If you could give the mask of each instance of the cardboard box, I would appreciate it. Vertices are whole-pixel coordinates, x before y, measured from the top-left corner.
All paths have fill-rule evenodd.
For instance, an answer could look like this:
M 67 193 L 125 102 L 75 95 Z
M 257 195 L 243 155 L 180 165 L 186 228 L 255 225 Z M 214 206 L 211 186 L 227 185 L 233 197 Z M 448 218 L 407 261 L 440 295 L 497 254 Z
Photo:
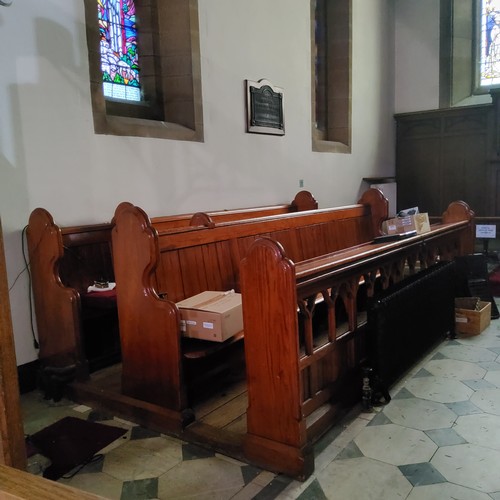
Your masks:
M 477 298 L 466 297 L 464 298 L 455 298 L 455 330 L 457 334 L 470 335 L 478 335 L 490 325 L 491 319 L 491 303 L 486 301 L 482 301 Z
M 415 231 L 420 234 L 430 231 L 430 225 L 428 215 L 426 212 L 413 215 L 409 215 L 402 217 L 398 217 L 384 221 L 382 228 L 384 234 L 402 234 L 411 231 Z
M 177 303 L 181 316 L 181 329 L 184 336 L 198 339 L 222 342 L 243 330 L 243 323 L 241 294 L 235 292 L 232 290 L 228 292 L 212 291 L 206 291 Z

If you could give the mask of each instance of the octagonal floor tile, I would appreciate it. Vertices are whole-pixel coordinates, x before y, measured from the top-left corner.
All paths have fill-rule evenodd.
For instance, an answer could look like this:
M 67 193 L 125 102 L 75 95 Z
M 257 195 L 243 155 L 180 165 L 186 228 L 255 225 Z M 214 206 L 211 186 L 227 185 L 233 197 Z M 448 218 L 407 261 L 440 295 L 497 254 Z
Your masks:
M 331 492 L 335 499 L 354 499 L 358 498 L 369 499 L 400 500 L 406 498 L 411 490 L 412 485 L 402 474 L 397 467 L 364 457 L 338 461 L 334 461 L 316 476 L 324 492 Z
M 412 398 L 410 399 L 404 399 L 394 400 L 384 408 L 384 413 L 393 423 L 419 430 L 428 430 L 452 427 L 457 415 L 441 403 L 431 401 L 418 398 Z
M 458 418 L 454 430 L 464 438 L 467 442 L 483 446 L 500 450 L 500 435 L 499 431 L 500 427 L 500 416 L 484 413 L 472 415 L 462 416 Z
M 406 500 L 491 500 L 491 498 L 488 494 L 476 491 L 457 485 L 450 483 L 441 483 L 439 484 L 422 486 L 413 488 Z
M 467 345 L 464 344 L 460 345 L 445 345 L 439 348 L 439 352 L 449 358 L 462 361 L 467 361 L 472 363 L 493 361 L 499 356 L 497 354 L 483 347 L 477 347 L 476 344 L 472 345 Z
M 474 391 L 459 381 L 442 377 L 430 376 L 432 377 L 415 378 L 408 381 L 406 387 L 409 391 L 417 397 L 424 399 L 441 403 L 449 403 L 469 400 Z
M 488 371 L 484 378 L 487 381 L 491 383 L 497 387 L 500 388 L 500 371 L 492 370 L 493 371 Z
M 130 480 L 145 479 L 159 476 L 167 471 L 182 461 L 182 446 L 179 442 L 172 440 L 167 437 L 152 438 L 129 441 L 109 452 L 106 456 L 103 467 L 103 472 L 122 480 Z
M 408 428 L 393 424 L 389 424 L 381 426 L 368 426 L 359 433 L 354 440 L 355 443 L 363 454 L 367 457 L 376 459 L 392 465 L 404 465 L 429 461 L 438 447 L 430 438 L 421 431 Z
M 223 500 L 232 498 L 245 484 L 242 472 L 241 466 L 231 461 L 224 460 L 218 457 L 197 460 L 180 463 L 158 478 L 158 498 L 199 498 L 200 492 L 204 493 L 204 498 L 211 498 Z
M 500 415 L 500 388 L 498 389 L 481 389 L 475 392 L 470 399 L 472 403 L 485 412 L 497 415 Z
M 101 472 L 97 473 L 85 473 L 81 472 L 68 479 L 63 478 L 58 480 L 58 483 L 62 484 L 107 498 L 120 500 L 122 493 L 123 481 L 112 477 Z
M 484 331 L 481 335 L 477 336 L 464 337 L 456 339 L 460 344 L 465 346 L 472 345 L 476 347 L 492 348 L 496 348 L 500 347 L 500 336 L 498 336 L 498 331 L 493 331 L 490 329 Z
M 432 375 L 441 377 L 452 378 L 459 380 L 464 380 L 481 379 L 486 375 L 486 370 L 471 362 L 452 359 L 443 359 L 439 360 L 431 360 L 425 365 L 425 369 Z
M 500 451 L 472 444 L 464 444 L 439 448 L 430 463 L 450 482 L 466 487 L 485 492 L 495 492 L 500 490 L 500 478 L 497 465 L 500 460 Z

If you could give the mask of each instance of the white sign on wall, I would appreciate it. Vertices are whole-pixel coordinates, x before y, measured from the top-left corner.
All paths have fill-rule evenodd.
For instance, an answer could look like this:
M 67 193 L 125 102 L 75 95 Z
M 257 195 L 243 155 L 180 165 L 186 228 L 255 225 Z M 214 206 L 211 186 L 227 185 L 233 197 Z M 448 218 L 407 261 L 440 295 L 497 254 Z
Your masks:
M 496 238 L 496 225 L 485 225 L 479 224 L 477 225 L 476 226 L 476 237 L 479 238 Z

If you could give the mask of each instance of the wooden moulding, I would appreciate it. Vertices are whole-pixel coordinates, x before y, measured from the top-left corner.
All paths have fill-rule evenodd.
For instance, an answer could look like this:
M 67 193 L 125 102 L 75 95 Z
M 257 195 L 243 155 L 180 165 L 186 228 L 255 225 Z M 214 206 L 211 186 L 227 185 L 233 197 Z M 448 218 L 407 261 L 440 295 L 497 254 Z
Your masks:
M 5 257 L 4 253 L 3 234 L 0 220 L 0 463 L 20 469 L 26 469 L 26 451 L 22 416 L 19 397 L 19 388 L 11 316 Z

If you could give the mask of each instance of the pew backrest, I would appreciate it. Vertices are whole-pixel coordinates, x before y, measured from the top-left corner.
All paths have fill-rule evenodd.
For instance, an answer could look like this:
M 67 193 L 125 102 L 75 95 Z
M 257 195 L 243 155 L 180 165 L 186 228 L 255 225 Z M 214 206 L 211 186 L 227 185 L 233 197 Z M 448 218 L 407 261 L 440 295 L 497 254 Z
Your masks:
M 62 227 L 56 224 L 51 214 L 43 208 L 36 208 L 31 213 L 27 229 L 27 239 L 35 310 L 40 347 L 39 358 L 60 365 L 77 365 L 78 376 L 83 379 L 87 373 L 85 356 L 83 352 L 82 341 L 81 295 L 87 292 L 88 287 L 96 281 L 116 282 L 113 264 L 113 254 L 111 242 L 111 233 L 113 222 Z M 190 213 L 151 218 L 151 222 L 160 231 L 174 232 L 193 225 L 210 227 L 219 221 L 231 221 L 258 216 L 289 213 L 317 207 L 317 202 L 309 191 L 299 191 L 291 203 L 201 213 Z
M 190 227 L 158 232 L 144 210 L 129 203 L 122 203 L 116 208 L 112 233 L 114 266 L 116 277 L 122 353 L 122 386 L 126 394 L 180 411 L 186 400 L 182 374 L 182 348 L 178 309 L 174 303 L 207 290 L 239 290 L 239 266 L 252 242 L 263 235 L 274 238 L 284 246 L 291 258 L 299 261 L 370 241 L 379 234 L 381 223 L 387 216 L 387 201 L 379 190 L 372 189 L 363 196 L 358 204 L 338 208 L 320 209 L 219 223 L 208 227 Z

